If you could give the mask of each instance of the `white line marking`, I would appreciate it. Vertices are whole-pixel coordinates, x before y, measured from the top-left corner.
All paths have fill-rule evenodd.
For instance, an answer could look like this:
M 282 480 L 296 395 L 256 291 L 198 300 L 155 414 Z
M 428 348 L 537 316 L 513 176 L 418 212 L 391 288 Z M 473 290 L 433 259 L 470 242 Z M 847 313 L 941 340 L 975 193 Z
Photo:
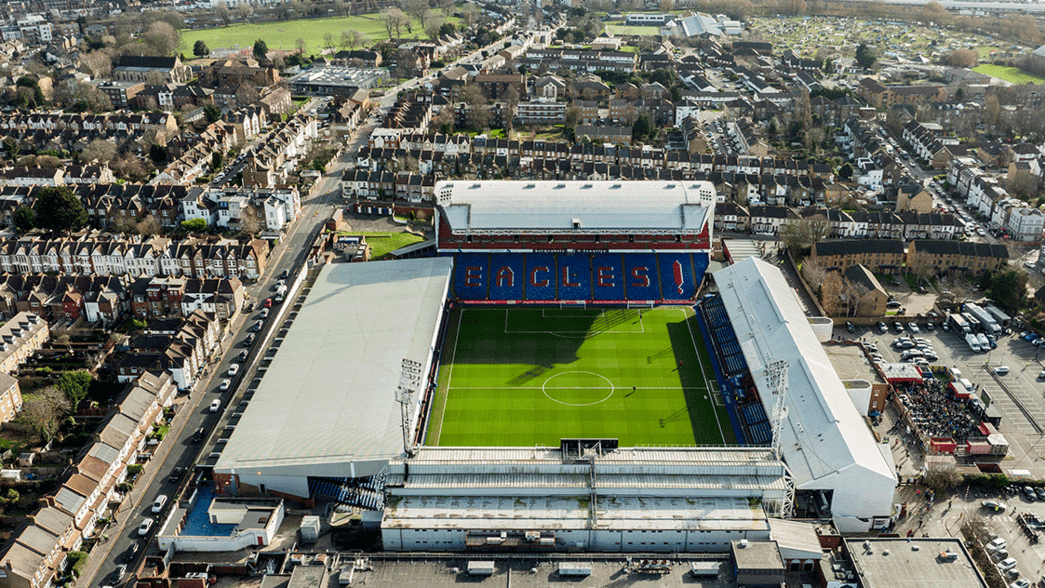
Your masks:
M 442 431 L 445 421 L 445 412 L 449 402 L 449 395 L 452 389 L 452 376 L 453 368 L 456 362 L 456 354 L 458 346 L 459 335 L 464 323 L 464 313 L 467 308 L 461 307 L 461 311 L 457 331 L 455 335 L 454 349 L 452 354 L 450 368 L 448 372 L 446 396 L 440 420 L 439 439 L 437 439 L 435 445 L 438 446 L 441 439 Z
M 685 320 L 686 325 L 689 332 L 694 349 L 701 371 L 701 377 L 704 381 L 709 390 L 710 387 L 699 351 L 695 341 L 694 335 L 688 319 L 689 317 L 686 312 L 685 308 L 680 309 L 687 320 Z M 721 438 L 725 443 L 725 436 L 720 422 L 718 413 L 714 401 L 710 401 L 712 408 L 714 419 L 720 431 Z

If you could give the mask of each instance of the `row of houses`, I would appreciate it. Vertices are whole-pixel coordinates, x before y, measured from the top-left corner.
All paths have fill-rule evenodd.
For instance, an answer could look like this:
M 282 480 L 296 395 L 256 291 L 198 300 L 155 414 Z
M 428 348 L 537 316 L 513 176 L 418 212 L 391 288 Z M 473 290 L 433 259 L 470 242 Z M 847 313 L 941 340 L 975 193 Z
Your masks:
M 44 588 L 51 585 L 54 577 L 67 568 L 69 552 L 78 550 L 85 539 L 94 537 L 99 519 L 110 509 L 110 503 L 122 499 L 116 488 L 127 479 L 127 466 L 134 463 L 145 444 L 150 431 L 176 396 L 177 387 L 171 374 L 158 371 L 140 374 L 94 433 L 92 442 L 86 446 L 63 479 L 57 491 L 44 499 L 45 505 L 29 518 L 30 524 L 15 533 L 0 559 L 0 570 L 3 574 L 3 584 L 12 588 Z
M 748 207 L 734 203 L 728 202 L 716 205 L 714 224 L 717 231 L 751 232 L 778 235 L 783 226 L 800 219 L 823 218 L 829 225 L 828 236 L 845 239 L 889 239 L 904 240 L 925 239 L 950 240 L 962 234 L 962 223 L 952 214 L 881 211 L 877 212 L 861 210 L 849 212 L 836 208 L 809 207 L 801 209 L 794 209 L 783 206 L 761 205 Z
M 421 174 L 406 172 L 374 171 L 363 169 L 345 170 L 342 179 L 342 195 L 347 198 L 365 198 L 369 200 L 399 200 L 417 204 L 431 204 L 434 200 L 434 186 L 435 180 L 433 174 Z
M 272 188 L 286 183 L 290 173 L 297 169 L 298 163 L 307 153 L 318 136 L 317 120 L 307 114 L 299 112 L 273 130 L 260 145 L 256 146 L 245 152 L 246 162 L 242 172 L 242 186 L 253 188 Z
M 153 185 L 162 184 L 191 184 L 210 171 L 213 158 L 216 153 L 223 156 L 227 153 L 239 142 L 247 140 L 237 135 L 236 125 L 219 120 L 212 123 L 192 141 L 191 146 L 178 156 L 161 170 L 148 182 Z
M 818 262 L 823 268 L 845 271 L 854 266 L 861 265 L 878 274 L 892 274 L 904 268 L 920 275 L 941 275 L 953 272 L 975 274 L 1006 267 L 1010 253 L 1005 245 L 964 241 L 924 239 L 911 241 L 905 248 L 904 242 L 896 239 L 868 239 L 864 240 L 825 240 L 814 244 L 809 258 Z
M 947 180 L 957 195 L 964 200 L 967 207 L 974 210 L 987 219 L 991 227 L 1004 229 L 1013 240 L 1022 241 L 1040 241 L 1045 230 L 1045 213 L 1010 195 L 999 179 L 985 173 L 972 158 L 960 157 L 952 160 L 947 172 Z
M 67 185 L 90 184 L 112 184 L 115 180 L 114 176 L 107 164 L 86 166 L 76 165 L 67 165 L 56 168 L 48 168 L 19 166 L 0 169 L 0 186 L 41 186 L 54 187 Z
M 958 145 L 959 141 L 955 138 L 946 137 L 929 129 L 926 125 L 915 120 L 911 120 L 904 125 L 901 136 L 904 141 L 908 144 L 916 157 L 923 161 L 929 162 L 934 169 L 944 169 L 949 165 L 953 155 L 948 146 Z
M 150 329 L 145 333 L 134 337 L 128 345 L 131 352 L 118 360 L 116 366 L 117 381 L 123 383 L 130 382 L 149 372 L 161 371 L 170 375 L 179 390 L 192 390 L 218 346 L 222 333 L 221 325 L 216 316 L 202 311 L 195 311 L 184 318 L 170 319 L 157 319 L 150 322 Z
M 210 226 L 217 226 L 230 229 L 247 229 L 249 233 L 257 231 L 252 223 L 271 232 L 279 232 L 299 217 L 301 213 L 300 197 L 296 187 L 258 188 L 245 188 L 231 186 L 224 188 L 206 188 L 201 191 L 193 190 L 181 201 L 182 220 L 202 219 Z
M 191 237 L 181 240 L 155 236 L 149 237 L 86 233 L 82 236 L 45 239 L 35 236 L 0 239 L 0 272 L 13 273 L 63 273 L 72 275 L 95 276 L 123 275 L 136 276 L 182 276 L 200 278 L 238 278 L 242 280 L 256 280 L 267 266 L 268 244 L 261 239 L 239 240 L 216 237 Z
M 139 132 L 149 131 L 174 133 L 179 129 L 174 114 L 158 112 L 144 112 L 140 113 L 116 111 L 102 114 L 60 113 L 37 112 L 28 114 L 16 113 L 0 115 L 0 131 L 13 132 L 22 130 L 55 132 L 67 130 L 82 133 L 93 131 L 116 131 Z

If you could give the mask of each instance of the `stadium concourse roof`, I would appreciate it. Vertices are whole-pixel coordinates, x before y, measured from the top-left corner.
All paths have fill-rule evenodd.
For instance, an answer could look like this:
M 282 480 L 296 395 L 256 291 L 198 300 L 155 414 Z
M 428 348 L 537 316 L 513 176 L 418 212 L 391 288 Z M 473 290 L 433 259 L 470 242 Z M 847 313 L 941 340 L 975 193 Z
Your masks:
M 593 230 L 701 230 L 710 223 L 716 197 L 714 185 L 708 182 L 628 181 L 443 181 L 436 184 L 435 195 L 453 231 L 509 230 L 513 229 L 578 231 Z
M 399 408 L 395 396 L 404 357 L 428 366 L 450 280 L 452 261 L 449 257 L 411 260 L 326 265 L 321 271 L 214 467 L 217 472 L 249 475 L 353 477 L 371 475 L 403 451 Z M 300 495 L 303 480 L 286 480 L 288 491 L 268 482 L 270 488 Z
M 714 278 L 767 414 L 773 415 L 776 399 L 768 378 L 767 365 L 779 360 L 787 362 L 787 388 L 785 401 L 788 411 L 781 442 L 784 460 L 793 474 L 796 490 L 833 490 L 832 509 L 836 525 L 843 532 L 867 531 L 874 517 L 890 517 L 897 480 L 892 468 L 858 412 L 781 271 L 775 267 L 753 257 L 714 273 Z

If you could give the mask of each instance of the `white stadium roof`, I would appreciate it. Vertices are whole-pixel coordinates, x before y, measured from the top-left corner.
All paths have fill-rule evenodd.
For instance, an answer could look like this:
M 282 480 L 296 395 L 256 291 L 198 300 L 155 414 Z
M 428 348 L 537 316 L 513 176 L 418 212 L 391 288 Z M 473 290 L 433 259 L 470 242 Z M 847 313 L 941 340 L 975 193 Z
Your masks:
M 324 266 L 216 463 L 215 471 L 253 476 L 272 489 L 308 496 L 303 476 L 347 477 L 374 475 L 392 458 L 402 454 L 400 411 L 395 396 L 404 357 L 429 365 L 451 274 L 452 260 L 447 257 L 383 262 L 332 264 Z
M 832 510 L 836 524 L 842 532 L 866 531 L 873 517 L 888 517 L 891 512 L 896 482 L 895 474 L 851 400 L 780 269 L 755 258 L 748 258 L 713 275 L 767 414 L 772 415 L 776 401 L 768 380 L 766 366 L 779 359 L 787 362 L 787 420 L 783 429 L 781 446 L 784 458 L 794 477 L 796 489 L 833 490 Z
M 453 231 L 510 230 L 515 229 L 566 231 L 605 230 L 676 230 L 700 231 L 710 222 L 716 195 L 714 185 L 708 182 L 628 181 L 443 181 L 436 184 L 435 195 Z

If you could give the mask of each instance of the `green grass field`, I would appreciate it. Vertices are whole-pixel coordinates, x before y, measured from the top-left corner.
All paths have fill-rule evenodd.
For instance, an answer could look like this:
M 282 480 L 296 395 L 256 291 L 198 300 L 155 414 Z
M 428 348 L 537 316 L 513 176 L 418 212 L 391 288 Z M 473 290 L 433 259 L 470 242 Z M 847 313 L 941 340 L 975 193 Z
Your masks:
M 1045 84 L 1045 78 L 1040 77 L 1022 70 L 1016 67 L 1009 67 L 990 64 L 983 64 L 972 69 L 974 71 L 1010 82 L 1014 84 L 1021 85 L 1032 83 L 1037 84 Z
M 633 309 L 488 308 L 458 307 L 452 315 L 426 441 L 430 445 L 457 446 L 558 446 L 560 438 L 618 438 L 622 446 L 651 445 L 716 445 L 736 443 L 692 309 L 673 306 L 640 311 Z
M 190 54 L 196 40 L 202 39 L 210 49 L 251 47 L 257 39 L 264 39 L 270 50 L 296 50 L 296 40 L 301 37 L 306 43 L 306 51 L 318 55 L 323 48 L 325 33 L 333 34 L 335 44 L 340 42 L 341 31 L 358 30 L 366 34 L 370 39 L 367 45 L 388 39 L 388 35 L 378 13 L 347 16 L 316 19 L 302 19 L 289 21 L 252 24 L 241 24 L 218 28 L 182 31 L 182 45 L 185 52 Z M 423 26 L 414 18 L 412 34 L 403 29 L 400 36 L 414 38 L 424 37 Z M 457 18 L 448 20 L 457 23 Z
M 383 232 L 372 231 L 372 232 L 351 233 L 365 236 L 371 251 L 371 259 L 377 260 L 388 253 L 395 250 L 425 240 L 420 236 L 412 233 L 404 232 L 383 231 Z

